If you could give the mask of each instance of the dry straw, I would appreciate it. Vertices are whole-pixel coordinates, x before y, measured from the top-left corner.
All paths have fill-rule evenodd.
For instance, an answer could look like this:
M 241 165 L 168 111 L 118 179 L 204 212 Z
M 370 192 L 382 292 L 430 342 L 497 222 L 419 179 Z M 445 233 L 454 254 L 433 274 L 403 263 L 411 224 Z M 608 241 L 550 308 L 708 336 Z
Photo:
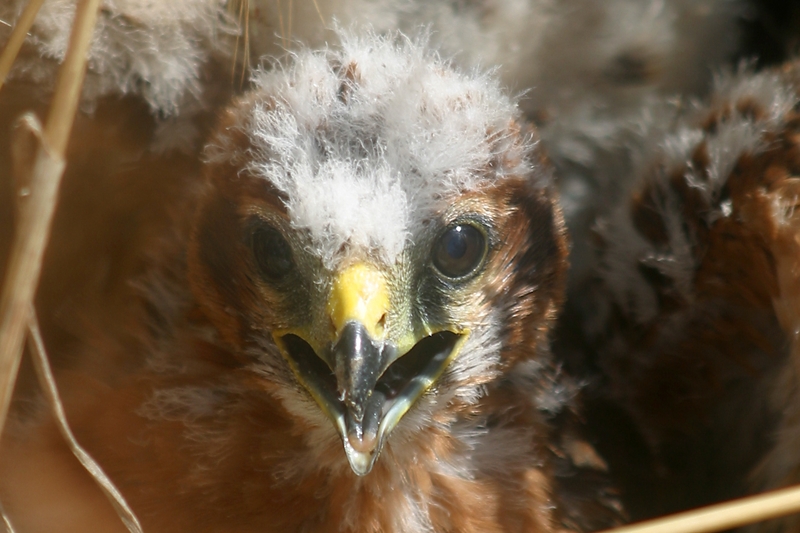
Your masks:
M 141 525 L 122 495 L 99 465 L 76 440 L 69 426 L 63 406 L 58 391 L 55 379 L 52 373 L 39 327 L 35 310 L 31 308 L 29 318 L 29 338 L 33 356 L 33 361 L 39 382 L 43 390 L 49 404 L 53 410 L 59 430 L 75 456 L 84 467 L 92 476 L 108 498 L 130 533 L 142 533 Z
M 65 166 L 65 152 L 77 107 L 86 67 L 86 59 L 101 0 L 81 0 L 78 4 L 67 53 L 59 72 L 53 99 L 44 130 L 40 136 L 36 118 L 30 117 L 23 128 L 19 128 L 13 142 L 18 145 L 12 150 L 15 154 L 31 152 L 27 149 L 32 137 L 38 137 L 29 176 L 20 177 L 24 182 L 19 189 L 21 197 L 17 228 L 13 240 L 6 274 L 0 299 L 0 432 L 4 426 L 20 361 L 29 309 L 34 297 L 57 200 L 59 187 Z M 20 161 L 22 167 L 26 161 Z
M 64 438 L 75 455 L 107 495 L 130 532 L 141 533 L 141 526 L 122 496 L 99 466 L 76 441 L 67 422 L 38 328 L 33 302 L 65 162 L 65 153 L 75 115 L 86 68 L 86 59 L 101 0 L 78 0 L 69 46 L 59 73 L 53 100 L 43 131 L 34 115 L 23 116 L 13 141 L 12 152 L 16 158 L 30 157 L 29 173 L 18 185 L 20 200 L 19 216 L 0 302 L 0 436 L 6 420 L 27 329 L 39 381 Z M 763 494 L 610 530 L 603 533 L 711 533 L 800 512 L 800 485 Z M 0 84 L 1 88 L 44 0 L 29 0 L 0 56 Z M 11 524 L 0 505 L 0 526 L 13 533 Z M 231 7 L 247 9 L 248 0 L 231 0 Z M 285 31 L 281 14 L 282 35 L 290 34 L 291 15 L 288 22 L 289 32 Z M 317 0 L 312 0 L 322 19 Z M 245 54 L 249 53 L 245 31 Z
M 26 327 L 30 328 L 35 365 L 46 397 L 53 408 L 62 433 L 74 454 L 109 497 L 130 533 L 141 533 L 141 527 L 121 495 L 93 459 L 78 445 L 69 429 L 44 350 L 33 310 L 33 302 L 64 170 L 66 150 L 81 92 L 89 49 L 100 6 L 100 0 L 79 0 L 67 51 L 59 71 L 53 98 L 43 131 L 36 116 L 29 114 L 22 119 L 13 139 L 12 156 L 24 175 L 18 176 L 17 191 L 19 203 L 18 218 L 0 301 L 0 436 L 6 420 L 22 353 Z M 1 75 L 4 80 L 31 26 L 42 1 L 34 0 L 24 10 L 19 24 L 15 29 L 0 58 Z M 5 513 L 0 509 L 4 529 L 14 531 Z
M 16 533 L 14 528 L 9 519 L 0 501 L 0 525 L 2 525 L 4 529 L 3 528 L 4 533 Z
M 19 52 L 44 0 L 30 0 L 13 29 L 10 37 L 0 57 L 0 89 L 3 85 Z
M 708 533 L 717 532 L 795 513 L 800 512 L 800 486 L 792 487 L 694 510 L 609 530 L 602 533 Z

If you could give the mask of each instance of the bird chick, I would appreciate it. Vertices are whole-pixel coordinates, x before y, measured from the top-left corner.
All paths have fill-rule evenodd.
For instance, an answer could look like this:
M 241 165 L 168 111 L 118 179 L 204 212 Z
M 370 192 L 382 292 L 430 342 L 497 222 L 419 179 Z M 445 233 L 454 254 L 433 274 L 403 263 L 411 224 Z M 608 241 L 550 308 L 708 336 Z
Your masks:
M 69 370 L 61 373 L 62 394 L 76 438 L 93 454 L 130 503 L 146 531 L 538 532 L 597 529 L 619 520 L 615 499 L 602 478 L 603 464 L 568 422 L 574 395 L 549 352 L 548 331 L 564 296 L 567 247 L 562 218 L 554 199 L 551 169 L 517 108 L 491 76 L 459 73 L 418 43 L 398 36 L 344 37 L 341 48 L 299 52 L 288 64 L 255 74 L 252 89 L 225 110 L 205 149 L 203 178 L 186 190 L 185 212 L 194 212 L 154 244 L 151 252 L 159 265 L 141 284 L 145 296 L 136 320 L 115 337 L 95 331 Z M 56 446 L 31 446 L 52 439 L 52 422 L 41 414 L 16 425 L 4 445 L 0 492 L 12 520 L 48 530 L 43 516 L 57 517 L 62 530 L 88 530 L 97 500 L 86 501 L 62 515 L 52 502 L 31 503 L 20 496 L 31 483 L 61 483 L 35 469 L 44 460 L 57 461 Z
M 639 517 L 677 511 L 784 485 L 797 479 L 797 389 L 796 380 L 798 269 L 798 136 L 798 73 L 796 64 L 755 73 L 747 69 L 717 77 L 710 100 L 650 110 L 667 127 L 650 130 L 627 196 L 598 227 L 599 264 L 592 279 L 581 287 L 582 300 L 572 300 L 563 319 L 565 345 L 573 342 L 587 366 L 599 369 L 589 403 L 608 413 L 617 409 L 631 417 L 626 424 L 603 422 L 601 446 L 622 482 L 630 512 Z M 645 450 L 619 437 L 633 428 Z

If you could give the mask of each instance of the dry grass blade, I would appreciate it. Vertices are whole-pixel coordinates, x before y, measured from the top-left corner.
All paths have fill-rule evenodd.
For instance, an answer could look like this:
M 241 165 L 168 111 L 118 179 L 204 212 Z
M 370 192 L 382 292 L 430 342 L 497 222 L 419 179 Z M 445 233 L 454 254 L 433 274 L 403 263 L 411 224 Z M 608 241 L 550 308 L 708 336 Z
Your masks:
M 232 81 L 236 79 L 237 60 L 238 58 L 240 37 L 243 37 L 242 61 L 241 72 L 239 83 L 239 89 L 243 86 L 245 77 L 250 65 L 249 23 L 250 9 L 249 0 L 235 0 L 227 4 L 228 12 L 237 15 L 237 20 L 240 30 L 237 34 L 234 49 L 234 53 L 232 65 Z
M 293 25 L 293 17 L 294 5 L 293 0 L 289 0 L 288 9 L 288 16 L 287 29 L 288 39 L 292 39 Z
M 606 531 L 602 533 L 708 533 L 717 532 L 795 513 L 800 512 L 800 485 L 702 508 Z
M 39 328 L 35 310 L 30 309 L 29 334 L 33 355 L 33 360 L 39 382 L 49 403 L 53 410 L 60 431 L 75 456 L 92 476 L 111 502 L 124 524 L 131 533 L 142 533 L 141 525 L 122 495 L 99 465 L 80 445 L 76 440 L 69 426 L 66 416 L 49 363 L 45 348 Z
M 47 118 L 44 131 L 47 148 L 60 157 L 64 156 L 79 100 L 85 74 L 89 49 L 100 6 L 102 0 L 79 0 L 76 11 L 67 52 L 64 61 L 59 70 L 52 103 Z
M 44 0 L 30 0 L 15 26 L 7 43 L 0 57 L 0 89 L 3 85 L 19 52 Z
M 65 166 L 63 159 L 56 157 L 44 150 L 38 150 L 32 176 L 24 178 L 26 187 L 30 194 L 27 198 L 21 198 L 18 222 L 0 302 L 0 430 L 4 426 L 18 369 L 24 337 L 27 313 L 36 289 L 42 260 L 57 197 L 59 179 Z M 18 147 L 23 144 L 30 144 L 29 138 L 33 136 L 41 147 L 41 128 L 35 117 L 28 115 L 17 129 L 12 148 L 17 152 L 29 151 Z M 14 163 L 23 165 L 22 161 Z
M 279 29 L 281 38 L 282 46 L 286 49 L 288 48 L 288 44 L 286 32 L 284 24 L 283 11 L 281 3 L 281 0 L 276 0 L 278 20 L 279 22 Z
M 17 227 L 12 244 L 10 257 L 0 300 L 0 433 L 5 424 L 19 365 L 28 315 L 38 282 L 43 257 L 65 164 L 64 157 L 85 73 L 88 51 L 101 0 L 81 0 L 76 9 L 75 19 L 65 60 L 59 72 L 53 103 L 49 112 L 45 130 L 40 137 L 30 176 L 24 180 L 30 191 L 30 195 L 21 207 Z M 29 130 L 21 134 L 33 133 Z
M 323 26 L 326 24 L 325 18 L 324 17 L 320 8 L 317 0 L 313 0 L 313 4 Z
M 16 533 L 1 503 L 0 506 L 0 525 L 2 525 L 4 529 L 2 530 L 6 533 Z
M 241 35 L 241 31 L 237 32 L 234 48 L 234 54 L 232 64 L 232 71 L 231 75 L 233 80 L 235 80 L 236 69 L 238 56 L 240 35 Z M 245 2 L 241 1 L 239 4 L 239 9 L 237 21 L 241 24 L 243 10 Z M 228 8 L 231 10 L 232 4 L 228 4 Z

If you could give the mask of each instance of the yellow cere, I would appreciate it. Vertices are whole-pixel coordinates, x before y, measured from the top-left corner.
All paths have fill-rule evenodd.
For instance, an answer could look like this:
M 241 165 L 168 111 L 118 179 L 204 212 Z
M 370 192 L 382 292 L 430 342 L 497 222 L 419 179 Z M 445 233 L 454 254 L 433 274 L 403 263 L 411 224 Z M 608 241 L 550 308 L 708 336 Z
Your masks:
M 383 320 L 389 308 L 389 293 L 383 273 L 375 267 L 366 263 L 356 263 L 339 272 L 334 282 L 327 308 L 338 337 L 348 321 L 355 321 L 363 325 L 372 339 L 376 341 L 384 338 Z

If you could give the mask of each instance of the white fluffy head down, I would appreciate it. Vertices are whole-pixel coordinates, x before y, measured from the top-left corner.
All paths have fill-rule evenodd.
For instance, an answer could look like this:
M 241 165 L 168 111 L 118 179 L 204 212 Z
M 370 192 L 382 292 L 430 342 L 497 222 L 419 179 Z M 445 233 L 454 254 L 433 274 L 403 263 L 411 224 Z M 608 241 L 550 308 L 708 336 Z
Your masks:
M 298 52 L 289 65 L 255 73 L 255 92 L 237 110 L 236 124 L 212 143 L 206 155 L 213 162 L 230 162 L 249 174 L 266 179 L 282 193 L 293 225 L 308 232 L 327 266 L 344 245 L 366 249 L 389 264 L 395 262 L 413 232 L 437 211 L 443 211 L 452 197 L 510 175 L 527 175 L 531 164 L 524 158 L 532 142 L 520 134 L 517 107 L 490 75 L 457 73 L 444 61 L 426 50 L 425 43 L 396 36 L 369 35 L 362 37 L 343 36 L 341 48 Z M 236 134 L 244 132 L 251 143 L 247 148 L 235 145 Z

